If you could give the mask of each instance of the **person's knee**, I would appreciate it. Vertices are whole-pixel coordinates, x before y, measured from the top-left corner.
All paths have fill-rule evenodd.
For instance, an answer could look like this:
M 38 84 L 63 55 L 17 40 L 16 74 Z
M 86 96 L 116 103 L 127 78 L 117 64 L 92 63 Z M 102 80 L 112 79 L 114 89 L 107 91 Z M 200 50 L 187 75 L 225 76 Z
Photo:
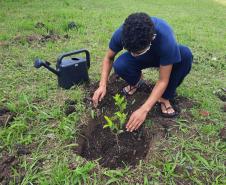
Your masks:
M 183 66 L 185 67 L 186 65 L 187 73 L 191 72 L 190 71 L 192 66 L 193 59 L 193 55 L 190 49 L 186 46 L 180 46 L 181 57 Z
M 190 49 L 191 48 L 189 48 L 186 46 L 182 46 L 181 50 L 182 60 L 186 61 L 190 63 L 192 63 L 193 59 L 193 55 Z
M 128 67 L 127 65 L 126 67 L 126 63 L 121 60 L 120 59 L 119 57 L 113 64 L 113 66 L 115 73 L 119 75 L 119 76 L 123 74 L 123 72 L 125 72 Z

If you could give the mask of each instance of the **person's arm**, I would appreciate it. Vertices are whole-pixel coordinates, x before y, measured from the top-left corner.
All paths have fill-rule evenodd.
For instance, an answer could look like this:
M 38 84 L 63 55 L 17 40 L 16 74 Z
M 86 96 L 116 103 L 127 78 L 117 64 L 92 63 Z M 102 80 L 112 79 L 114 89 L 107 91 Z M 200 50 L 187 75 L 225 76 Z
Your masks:
M 101 78 L 98 89 L 94 92 L 94 94 L 92 98 L 94 106 L 95 107 L 97 107 L 98 103 L 102 100 L 106 93 L 107 84 L 108 82 L 108 78 L 112 68 L 112 63 L 113 65 L 114 58 L 117 53 L 112 50 L 109 47 L 108 51 L 107 51 L 102 63 Z
M 165 66 L 160 66 L 159 75 L 159 79 L 153 89 L 150 95 L 143 105 L 137 110 L 134 112 L 132 114 L 126 126 L 127 130 L 127 131 L 131 131 L 138 129 L 141 124 L 143 123 L 146 118 L 147 114 L 152 108 L 155 104 L 161 97 L 167 87 L 169 80 L 172 68 L 172 65 L 169 65 Z
M 116 54 L 114 51 L 109 48 L 105 55 L 105 56 L 102 63 L 101 78 L 99 85 L 99 86 L 103 86 L 105 87 L 107 86 L 108 78 L 112 68 L 112 63 L 113 65 L 114 58 Z
M 155 85 L 149 97 L 146 101 L 141 107 L 144 111 L 149 112 L 158 100 L 161 98 L 167 87 L 169 80 L 172 68 L 172 65 L 169 65 L 165 66 L 160 66 L 159 73 L 159 79 Z

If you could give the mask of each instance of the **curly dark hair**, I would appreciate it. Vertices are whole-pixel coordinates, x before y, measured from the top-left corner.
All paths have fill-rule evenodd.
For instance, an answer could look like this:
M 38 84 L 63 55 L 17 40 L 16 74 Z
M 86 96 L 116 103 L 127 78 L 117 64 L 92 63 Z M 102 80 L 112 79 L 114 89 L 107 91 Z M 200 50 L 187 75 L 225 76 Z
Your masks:
M 135 52 L 140 51 L 146 48 L 150 43 L 155 33 L 154 26 L 154 25 L 149 15 L 145 13 L 139 12 L 141 13 L 134 13 L 128 16 L 125 21 L 123 25 L 122 35 L 122 39 L 123 47 L 130 52 Z

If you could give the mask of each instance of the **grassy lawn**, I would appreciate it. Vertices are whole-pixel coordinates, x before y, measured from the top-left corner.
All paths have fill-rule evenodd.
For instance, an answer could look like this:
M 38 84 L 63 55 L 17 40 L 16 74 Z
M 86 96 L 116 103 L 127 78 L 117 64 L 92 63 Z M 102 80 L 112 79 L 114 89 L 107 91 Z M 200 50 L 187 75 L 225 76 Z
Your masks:
M 4 107 L 8 109 L 14 114 L 14 118 L 8 125 L 0 126 L 0 183 L 9 182 L 13 184 L 80 184 L 176 184 L 226 184 L 226 167 L 226 144 L 219 134 L 221 129 L 225 127 L 226 118 L 225 113 L 222 109 L 223 103 L 216 94 L 226 96 L 221 88 L 226 88 L 226 5 L 225 0 L 146 0 L 140 1 L 130 0 L 126 1 L 94 0 L 59 0 L 33 1 L 23 0 L 0 0 L 0 110 Z M 194 64 L 191 72 L 179 89 L 178 94 L 198 102 L 191 108 L 192 119 L 177 119 L 178 127 L 177 133 L 157 142 L 151 153 L 134 168 L 127 167 L 123 169 L 111 170 L 101 167 L 97 161 L 87 161 L 74 153 L 73 149 L 76 145 L 79 133 L 78 125 L 83 122 L 87 111 L 83 101 L 86 91 L 85 86 L 76 86 L 69 90 L 63 90 L 57 87 L 56 76 L 44 69 L 36 70 L 33 66 L 33 61 L 37 56 L 50 62 L 55 65 L 56 59 L 61 53 L 87 47 L 91 54 L 91 67 L 89 71 L 91 82 L 97 82 L 100 78 L 100 66 L 111 36 L 114 31 L 131 12 L 143 11 L 153 16 L 164 18 L 172 26 L 179 43 L 187 45 L 192 49 L 194 56 Z M 65 101 L 69 99 L 76 101 L 76 111 L 68 116 L 64 114 Z M 1 161 L 7 156 L 14 156 L 11 168 L 7 169 Z M 153 82 L 157 76 L 156 71 L 146 70 L 145 77 Z M 22 146 L 28 150 L 27 155 L 18 154 L 18 149 Z M 69 29 L 67 24 L 73 21 L 77 24 L 76 29 Z M 1 179 L 5 169 L 9 173 L 10 179 Z

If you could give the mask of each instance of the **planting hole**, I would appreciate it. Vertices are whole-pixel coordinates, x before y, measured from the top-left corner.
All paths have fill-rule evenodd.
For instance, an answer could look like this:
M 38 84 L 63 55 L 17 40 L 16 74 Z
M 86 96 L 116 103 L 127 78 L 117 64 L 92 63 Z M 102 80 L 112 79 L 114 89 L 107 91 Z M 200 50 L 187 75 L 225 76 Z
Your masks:
M 124 128 L 124 132 L 117 134 L 108 128 L 103 128 L 104 124 L 106 124 L 106 120 L 103 116 L 107 116 L 111 117 L 116 111 L 115 100 L 114 102 L 113 96 L 119 92 L 126 84 L 121 80 L 111 76 L 108 92 L 106 96 L 100 104 L 97 109 L 91 109 L 96 113 L 89 116 L 86 123 L 81 125 L 79 138 L 77 140 L 78 146 L 75 152 L 88 160 L 98 160 L 99 164 L 105 167 L 112 169 L 125 167 L 125 165 L 129 165 L 134 166 L 140 162 L 138 161 L 145 159 L 151 148 L 155 146 L 156 142 L 170 135 L 169 130 L 172 131 L 177 128 L 175 119 L 163 118 L 161 117 L 157 106 L 156 105 L 148 115 L 146 120 L 138 130 L 133 132 L 127 132 Z M 147 84 L 139 89 L 137 91 L 133 96 L 126 97 L 127 104 L 125 113 L 128 113 L 127 121 L 133 111 L 139 108 L 149 96 L 154 85 Z M 180 97 L 174 101 L 174 107 L 178 110 L 177 106 L 180 106 L 180 109 L 188 109 L 192 107 L 194 103 L 186 98 Z M 84 98 L 87 108 L 91 106 L 90 99 L 98 84 L 90 84 L 88 97 Z M 190 120 L 191 115 L 186 112 L 181 112 L 180 116 Z

